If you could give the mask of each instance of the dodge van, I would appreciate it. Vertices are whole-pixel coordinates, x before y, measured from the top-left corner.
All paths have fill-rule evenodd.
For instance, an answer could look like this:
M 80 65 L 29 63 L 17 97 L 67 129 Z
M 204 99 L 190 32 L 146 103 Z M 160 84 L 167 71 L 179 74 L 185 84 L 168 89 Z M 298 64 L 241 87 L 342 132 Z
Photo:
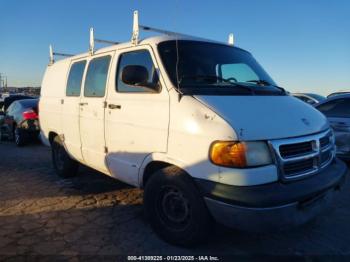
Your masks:
M 199 243 L 208 235 L 214 221 L 243 230 L 258 231 L 265 229 L 291 228 L 311 220 L 331 205 L 333 197 L 343 184 L 347 171 L 346 165 L 335 157 L 334 135 L 326 118 L 319 111 L 290 95 L 274 81 L 249 52 L 232 45 L 155 29 L 161 35 L 139 40 L 138 30 L 153 30 L 136 24 L 131 42 L 116 44 L 95 50 L 91 42 L 89 52 L 50 62 L 43 78 L 39 108 L 41 128 L 51 147 L 53 165 L 58 174 L 65 178 L 75 176 L 79 164 L 86 165 L 123 182 L 144 189 L 144 211 L 154 231 L 163 239 L 174 244 L 187 246 Z

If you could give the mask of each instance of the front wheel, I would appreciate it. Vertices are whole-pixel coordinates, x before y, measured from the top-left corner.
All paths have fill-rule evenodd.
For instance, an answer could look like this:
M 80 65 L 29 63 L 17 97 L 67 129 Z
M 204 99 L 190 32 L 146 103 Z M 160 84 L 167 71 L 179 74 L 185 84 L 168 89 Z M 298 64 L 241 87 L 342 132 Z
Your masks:
M 78 168 L 79 164 L 75 160 L 71 159 L 67 152 L 66 151 L 61 140 L 60 140 L 59 136 L 56 136 L 53 140 L 51 147 L 52 151 L 52 157 L 53 165 L 55 170 L 58 175 L 64 178 L 72 177 L 76 175 L 77 173 Z
M 173 166 L 161 170 L 152 175 L 145 188 L 144 195 L 144 203 L 145 213 L 153 229 L 161 238 L 170 243 L 183 246 L 192 246 L 205 240 L 212 227 L 213 222 L 205 204 L 194 183 L 190 177 L 183 171 Z

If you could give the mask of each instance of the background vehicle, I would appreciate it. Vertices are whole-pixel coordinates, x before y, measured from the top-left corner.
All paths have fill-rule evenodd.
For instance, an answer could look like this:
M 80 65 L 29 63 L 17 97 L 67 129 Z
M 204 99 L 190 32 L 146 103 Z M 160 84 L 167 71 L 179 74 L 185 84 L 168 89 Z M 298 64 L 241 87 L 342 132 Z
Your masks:
M 17 146 L 23 146 L 28 142 L 33 139 L 37 139 L 40 131 L 38 116 L 38 99 L 27 99 L 23 100 L 17 100 L 12 103 L 7 109 L 5 113 L 1 127 L 1 135 L 0 133 L 2 139 L 6 137 L 10 139 L 13 138 Z
M 312 105 L 315 105 L 325 100 L 326 98 L 323 96 L 317 94 L 311 93 L 294 93 L 291 95 L 305 102 Z
M 9 96 L 4 98 L 2 107 L 2 111 L 5 112 L 6 112 L 7 109 L 14 101 L 19 100 L 29 99 L 33 99 L 34 97 L 22 95 L 11 95 Z
M 349 94 L 350 94 L 350 91 L 338 91 L 340 92 L 335 92 L 328 95 L 327 98 L 329 98 L 340 95 Z
M 330 97 L 315 107 L 326 115 L 334 131 L 335 135 L 337 150 L 337 156 L 345 160 L 350 160 L 350 94 L 340 94 Z

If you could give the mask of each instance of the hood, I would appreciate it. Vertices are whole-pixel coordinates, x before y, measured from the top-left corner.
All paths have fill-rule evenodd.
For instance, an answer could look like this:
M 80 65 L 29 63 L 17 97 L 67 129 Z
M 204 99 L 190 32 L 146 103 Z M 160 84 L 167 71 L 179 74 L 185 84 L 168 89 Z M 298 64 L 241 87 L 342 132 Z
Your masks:
M 326 117 L 313 107 L 298 99 L 290 96 L 202 96 L 198 95 L 194 97 L 199 100 L 218 114 L 228 122 L 236 132 L 237 136 L 240 140 L 267 140 L 302 136 L 316 133 L 328 129 L 329 125 Z

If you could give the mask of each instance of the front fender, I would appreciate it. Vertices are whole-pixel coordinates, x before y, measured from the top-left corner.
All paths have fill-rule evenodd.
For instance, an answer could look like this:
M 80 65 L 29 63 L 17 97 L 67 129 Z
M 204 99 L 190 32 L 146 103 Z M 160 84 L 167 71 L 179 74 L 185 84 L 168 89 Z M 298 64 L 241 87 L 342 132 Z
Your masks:
M 165 153 L 163 153 L 155 152 L 148 155 L 143 161 L 141 166 L 139 170 L 138 179 L 139 186 L 141 187 L 143 183 L 144 172 L 148 164 L 155 161 L 159 161 L 167 163 L 178 167 L 188 172 L 187 168 L 185 167 L 188 166 L 185 162 L 180 161 L 172 157 Z

